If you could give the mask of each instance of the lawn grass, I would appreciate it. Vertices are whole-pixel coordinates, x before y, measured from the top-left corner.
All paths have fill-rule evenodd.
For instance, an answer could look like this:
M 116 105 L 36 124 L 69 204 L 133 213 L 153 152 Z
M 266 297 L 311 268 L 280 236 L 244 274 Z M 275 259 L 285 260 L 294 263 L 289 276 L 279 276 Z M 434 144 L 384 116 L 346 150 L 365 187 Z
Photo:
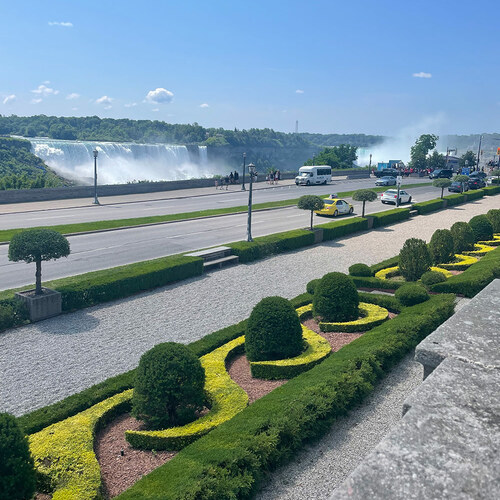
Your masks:
M 244 213 L 248 211 L 248 205 L 241 206 L 203 210 L 191 212 L 124 219 L 108 220 L 50 226 L 42 226 L 40 227 L 52 229 L 66 235 L 77 233 L 107 230 L 129 227 L 148 224 L 155 224 L 223 215 L 231 214 Z M 253 211 L 264 210 L 274 208 L 287 207 L 297 205 L 299 198 L 253 204 Z M 27 228 L 16 228 L 12 229 L 0 230 L 0 242 L 8 242 L 14 234 Z M 347 197 L 352 195 L 354 191 L 338 192 L 338 197 Z M 402 188 L 419 187 L 429 184 L 427 183 L 418 183 L 420 184 L 403 185 Z M 384 192 L 388 187 L 376 187 L 372 189 L 377 192 Z

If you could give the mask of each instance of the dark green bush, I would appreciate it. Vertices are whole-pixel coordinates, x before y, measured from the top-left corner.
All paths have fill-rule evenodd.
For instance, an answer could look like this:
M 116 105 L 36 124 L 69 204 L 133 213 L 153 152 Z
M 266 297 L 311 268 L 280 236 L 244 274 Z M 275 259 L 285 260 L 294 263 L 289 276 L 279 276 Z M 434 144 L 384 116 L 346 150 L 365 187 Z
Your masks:
M 277 254 L 314 244 L 314 233 L 310 231 L 299 229 L 256 238 L 251 242 L 241 241 L 228 244 L 233 249 L 233 253 L 239 257 L 239 262 L 245 263 L 260 259 L 270 255 Z
M 320 281 L 320 278 L 316 279 L 314 279 L 308 282 L 306 286 L 306 292 L 309 294 L 314 295 L 314 292 L 317 285 Z
M 422 275 L 421 279 L 422 283 L 426 286 L 429 286 L 446 281 L 446 279 L 447 279 L 443 273 L 436 271 L 427 271 Z
M 426 289 L 422 286 L 418 284 L 408 283 L 396 290 L 395 295 L 396 299 L 400 301 L 403 306 L 412 306 L 423 302 L 429 299 L 429 295 Z
M 196 418 L 196 412 L 202 409 L 204 404 L 204 392 L 205 374 L 199 358 L 186 346 L 172 342 L 168 342 L 157 345 L 142 355 L 136 372 L 132 402 L 132 414 L 136 417 L 145 421 L 149 428 L 156 429 L 166 428 L 178 425 L 182 425 Z
M 0 413 L 0 499 L 17 500 L 31 499 L 35 493 L 36 477 L 33 459 L 31 456 L 27 439 L 22 432 L 15 417 L 7 413 Z
M 428 271 L 431 265 L 431 259 L 427 245 L 423 240 L 415 238 L 411 238 L 406 240 L 399 254 L 399 267 L 402 275 L 406 281 L 418 281 L 424 272 Z
M 258 361 L 284 359 L 299 355 L 303 351 L 302 328 L 298 316 L 294 308 L 288 300 L 281 297 L 274 296 L 262 299 L 253 309 L 248 321 L 245 339 L 245 349 L 247 358 L 251 361 Z
M 493 238 L 493 228 L 491 223 L 486 215 L 478 215 L 471 218 L 468 224 L 471 228 L 474 234 L 475 241 L 490 240 Z
M 447 200 L 447 207 L 448 207 L 460 204 L 465 202 L 465 195 L 463 194 L 452 194 L 454 195 L 449 195 L 444 197 L 443 199 Z
M 443 208 L 443 199 L 435 199 L 433 200 L 426 201 L 413 204 L 412 208 L 417 210 L 419 215 L 426 214 Z
M 26 305 L 18 299 L 6 299 L 0 301 L 0 332 L 6 329 L 21 325 L 29 321 L 29 314 Z
M 357 263 L 352 265 L 349 267 L 349 275 L 353 276 L 364 277 L 369 277 L 373 276 L 373 275 L 372 271 L 368 265 L 361 263 Z
M 490 209 L 487 213 L 486 215 L 492 226 L 493 232 L 496 233 L 500 233 L 500 209 Z
M 448 263 L 455 259 L 454 245 L 454 240 L 451 231 L 446 229 L 437 229 L 432 236 L 429 245 L 429 251 L 433 264 Z
M 473 250 L 475 242 L 475 237 L 473 232 L 471 228 L 468 223 L 464 222 L 456 222 L 451 226 L 450 231 L 452 235 L 454 243 L 454 253 L 460 253 L 464 251 L 468 251 Z
M 373 226 L 374 228 L 383 226 L 404 220 L 407 220 L 410 216 L 410 208 L 397 208 L 395 209 L 389 210 L 382 212 L 370 214 L 369 217 L 373 217 Z
M 359 315 L 358 307 L 359 303 L 358 293 L 352 278 L 342 273 L 333 272 L 325 275 L 320 281 L 315 288 L 313 303 L 313 312 L 314 316 L 321 317 L 323 321 L 330 322 L 342 322 L 351 321 L 357 319 Z
M 467 202 L 482 198 L 484 196 L 484 192 L 482 189 L 478 189 L 476 190 L 471 190 L 466 193 L 466 196 Z
M 360 231 L 368 229 L 368 223 L 367 219 L 359 217 L 355 217 L 344 220 L 334 221 L 323 224 L 316 225 L 316 228 L 321 228 L 323 231 L 323 241 L 327 241 Z

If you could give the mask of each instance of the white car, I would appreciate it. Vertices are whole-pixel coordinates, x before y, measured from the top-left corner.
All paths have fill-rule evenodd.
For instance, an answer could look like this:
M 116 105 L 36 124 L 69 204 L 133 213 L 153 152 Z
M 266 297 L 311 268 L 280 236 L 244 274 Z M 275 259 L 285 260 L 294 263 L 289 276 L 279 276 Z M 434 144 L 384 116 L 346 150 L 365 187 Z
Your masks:
M 397 189 L 389 189 L 382 194 L 381 199 L 383 204 L 388 203 L 392 203 L 396 205 L 398 192 Z M 411 195 L 404 190 L 399 190 L 399 204 L 407 203 L 411 203 L 412 199 Z

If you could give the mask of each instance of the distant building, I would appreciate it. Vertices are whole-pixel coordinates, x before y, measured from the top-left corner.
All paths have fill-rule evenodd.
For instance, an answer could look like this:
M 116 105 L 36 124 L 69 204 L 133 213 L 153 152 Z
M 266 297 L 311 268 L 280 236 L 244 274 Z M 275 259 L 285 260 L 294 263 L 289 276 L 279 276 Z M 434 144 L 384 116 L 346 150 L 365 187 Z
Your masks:
M 377 170 L 389 169 L 390 168 L 399 169 L 404 169 L 405 165 L 403 161 L 401 160 L 389 160 L 388 164 L 383 162 L 378 162 L 377 166 Z
M 459 170 L 459 157 L 449 155 L 445 158 L 447 159 L 446 168 L 451 169 L 453 169 L 455 172 Z

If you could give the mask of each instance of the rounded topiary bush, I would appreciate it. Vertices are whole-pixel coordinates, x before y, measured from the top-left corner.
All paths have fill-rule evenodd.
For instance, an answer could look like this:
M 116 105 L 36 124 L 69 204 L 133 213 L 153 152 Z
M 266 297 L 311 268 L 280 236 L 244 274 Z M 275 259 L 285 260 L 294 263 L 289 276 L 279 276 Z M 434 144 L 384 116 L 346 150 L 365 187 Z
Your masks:
M 446 277 L 443 273 L 436 271 L 427 271 L 422 275 L 421 279 L 422 283 L 426 286 L 430 286 L 434 284 L 446 281 Z
M 0 413 L 0 499 L 22 500 L 32 498 L 35 492 L 36 478 L 33 459 L 30 453 L 28 441 L 21 430 L 15 417 L 7 413 Z
M 471 228 L 474 234 L 475 241 L 490 240 L 493 238 L 493 228 L 491 223 L 486 215 L 478 215 L 473 217 L 472 217 L 468 224 Z
M 359 315 L 359 299 L 358 292 L 352 278 L 342 273 L 336 272 L 325 274 L 317 285 L 314 293 L 313 304 L 313 312 L 314 316 L 319 317 L 325 322 L 344 322 L 356 320 Z
M 302 327 L 296 311 L 288 300 L 277 296 L 263 298 L 253 309 L 247 323 L 245 338 L 245 348 L 247 359 L 251 361 L 259 361 L 283 359 L 294 357 L 300 354 L 303 350 Z
M 349 275 L 359 277 L 369 277 L 373 276 L 373 273 L 369 266 L 365 264 L 361 263 L 356 263 L 349 267 Z
M 314 279 L 308 282 L 306 286 L 306 292 L 312 295 L 314 294 L 315 288 L 318 283 L 319 283 L 320 279 L 318 278 L 319 279 Z
M 426 289 L 422 285 L 411 283 L 409 283 L 402 286 L 396 290 L 395 295 L 396 299 L 398 299 L 403 306 L 411 306 L 425 301 L 429 299 L 429 295 Z
M 422 275 L 424 273 L 430 269 L 431 263 L 431 257 L 426 242 L 420 239 L 415 238 L 411 238 L 406 240 L 399 254 L 399 269 L 402 276 L 408 281 L 417 281 Z
M 469 251 L 474 249 L 475 239 L 474 233 L 468 223 L 464 222 L 456 222 L 451 226 L 450 231 L 452 235 L 454 243 L 454 253 L 460 253 L 465 251 Z
M 184 345 L 172 342 L 159 344 L 142 355 L 136 372 L 134 389 L 132 401 L 132 414 L 137 418 L 144 420 L 149 428 L 157 429 L 170 427 L 184 424 L 196 418 L 196 412 L 203 408 L 205 396 L 204 392 L 205 374 L 198 357 L 188 348 Z
M 439 229 L 434 232 L 431 238 L 429 245 L 429 250 L 433 264 L 448 263 L 453 261 L 455 256 L 454 247 L 454 240 L 451 231 L 446 229 Z
M 500 209 L 490 209 L 487 213 L 486 215 L 492 226 L 494 234 L 495 233 L 500 233 Z

